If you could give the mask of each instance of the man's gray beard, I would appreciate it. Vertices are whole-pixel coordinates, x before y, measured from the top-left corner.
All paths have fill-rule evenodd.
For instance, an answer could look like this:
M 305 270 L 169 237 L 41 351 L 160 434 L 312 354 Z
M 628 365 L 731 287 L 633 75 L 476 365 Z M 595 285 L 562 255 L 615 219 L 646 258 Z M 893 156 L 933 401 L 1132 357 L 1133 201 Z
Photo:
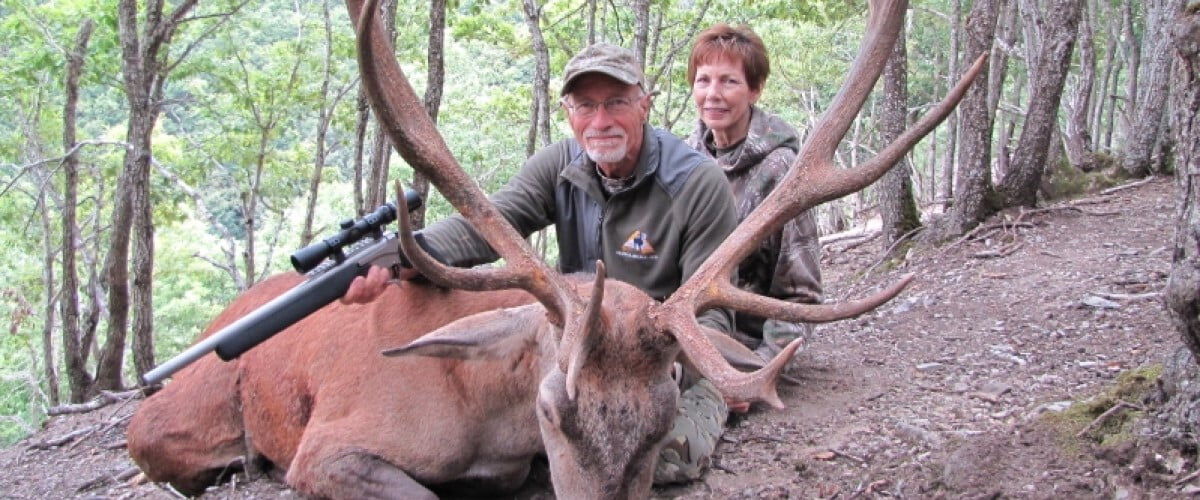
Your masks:
M 593 162 L 605 164 L 617 163 L 623 160 L 627 152 L 627 145 L 622 145 L 621 147 L 606 151 L 598 151 L 590 149 L 586 150 L 587 155 Z

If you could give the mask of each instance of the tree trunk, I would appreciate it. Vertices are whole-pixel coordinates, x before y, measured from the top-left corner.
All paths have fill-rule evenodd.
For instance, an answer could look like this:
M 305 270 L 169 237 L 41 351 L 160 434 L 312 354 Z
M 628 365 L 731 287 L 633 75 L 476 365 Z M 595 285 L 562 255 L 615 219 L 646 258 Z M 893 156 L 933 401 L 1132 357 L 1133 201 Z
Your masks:
M 118 8 L 118 27 L 122 56 L 122 70 L 124 89 L 129 107 L 126 138 L 128 145 L 119 182 L 111 227 L 109 250 L 105 262 L 105 283 L 108 289 L 109 313 L 107 323 L 107 339 L 97 362 L 97 371 L 93 387 L 81 388 L 78 380 L 72 379 L 72 402 L 79 402 L 99 390 L 123 390 L 121 376 L 131 297 L 134 303 L 134 358 L 140 374 L 153 365 L 152 352 L 143 352 L 147 345 L 152 346 L 152 313 L 153 222 L 150 213 L 149 173 L 152 154 L 151 134 L 161 110 L 162 90 L 169 68 L 164 66 L 166 49 L 179 24 L 196 4 L 198 0 L 183 0 L 170 15 L 163 15 L 163 3 L 149 3 L 144 16 L 144 36 L 139 36 L 137 4 L 136 0 L 120 0 Z M 134 292 L 129 291 L 129 249 L 132 232 L 134 240 Z
M 376 121 L 372 136 L 372 151 L 369 164 L 370 166 L 365 189 L 365 204 L 359 207 L 361 215 L 370 212 L 386 201 L 388 187 L 387 183 L 389 176 L 391 149 L 390 142 L 381 124 Z M 380 5 L 380 13 L 388 38 L 394 47 L 397 33 L 395 25 L 396 7 L 396 0 L 381 0 Z
M 1200 359 L 1200 7 L 1179 19 L 1171 30 L 1174 65 L 1171 101 L 1171 125 L 1176 141 L 1175 178 L 1179 194 L 1172 268 L 1164 295 L 1169 314 L 1185 345 Z
M 927 163 L 926 170 L 927 178 L 923 191 L 925 200 L 931 204 L 935 204 L 939 202 L 938 165 L 939 153 L 938 149 L 939 143 L 937 131 L 934 131 L 927 136 L 925 140 L 928 144 L 929 150 L 927 157 Z M 935 54 L 934 67 L 941 68 L 943 64 L 941 53 Z M 934 79 L 939 78 L 940 75 L 935 74 Z
M 1080 69 L 1073 96 L 1068 107 L 1068 117 L 1065 138 L 1067 156 L 1072 166 L 1083 171 L 1090 171 L 1093 167 L 1092 135 L 1091 122 L 1092 98 L 1096 69 L 1096 57 L 1093 39 L 1093 24 L 1091 20 L 1095 14 L 1085 1 L 1081 8 L 1078 40 Z
M 353 186 L 354 206 L 358 216 L 366 213 L 363 209 L 367 206 L 364 181 L 364 156 L 366 149 L 366 138 L 368 126 L 371 120 L 369 101 L 365 89 L 360 86 L 356 101 L 356 123 L 354 145 L 353 168 Z
M 989 63 L 988 81 L 988 117 L 994 123 L 997 119 L 997 111 L 1004 94 L 1004 86 L 1008 73 L 1008 50 L 1003 47 L 1014 47 L 1019 24 L 1018 19 L 1018 0 L 1001 0 L 1002 10 L 997 21 L 996 32 L 997 43 L 992 47 Z M 1012 93 L 1019 96 L 1021 92 L 1017 91 Z
M 993 131 L 998 127 L 1002 135 L 994 147 L 994 158 L 991 172 L 992 184 L 999 182 L 1009 169 L 1011 154 L 1009 146 L 1015 119 L 1010 113 L 999 114 L 1000 105 L 1004 97 L 1009 64 L 1009 53 L 1015 45 L 1017 34 L 1021 27 L 1018 14 L 1018 0 L 1001 0 L 1001 8 L 996 27 L 996 43 L 993 45 L 989 61 L 987 115 L 993 124 Z M 1024 80 L 1016 77 L 1014 87 L 1008 92 L 1019 100 L 1022 95 Z
M 1143 177 L 1150 172 L 1154 148 L 1161 134 L 1167 95 L 1169 89 L 1172 60 L 1170 37 L 1165 36 L 1176 14 L 1183 6 L 1183 0 L 1152 0 L 1147 3 L 1146 26 L 1142 49 L 1143 55 L 1147 57 L 1145 73 L 1139 77 L 1141 87 L 1132 111 L 1131 134 L 1127 134 L 1125 151 L 1122 157 L 1122 169 L 1129 177 Z
M 156 364 L 154 357 L 153 324 L 153 289 L 154 245 L 153 207 L 150 195 L 149 162 L 151 158 L 148 153 L 144 172 L 140 174 L 134 194 L 133 206 L 134 216 L 133 220 L 134 238 L 133 273 L 131 301 L 133 311 L 132 326 L 133 341 L 132 352 L 135 369 L 139 376 L 153 369 Z M 147 152 L 151 151 L 150 136 L 152 129 L 147 131 L 145 147 Z M 155 93 L 155 102 L 161 102 L 161 86 Z M 121 386 L 115 386 L 111 388 L 120 390 Z
M 83 345 L 79 321 L 79 276 L 76 260 L 77 253 L 75 245 L 80 239 L 76 211 L 78 200 L 78 177 L 79 166 L 76 136 L 76 127 L 79 81 L 85 61 L 84 57 L 95 24 L 88 18 L 81 25 L 72 51 L 68 55 L 64 110 L 63 146 L 66 156 L 63 161 L 62 252 L 62 291 L 60 302 L 63 323 L 61 335 L 63 356 L 69 377 L 79 377 L 84 387 L 92 382 L 86 368 L 87 346 Z M 46 339 L 44 348 L 48 393 L 51 406 L 60 404 L 59 384 L 50 339 Z
M 43 319 L 41 339 L 42 347 L 42 357 L 49 387 L 48 399 L 52 401 L 60 401 L 60 396 L 57 389 L 57 375 L 55 371 L 55 362 L 53 340 L 54 332 L 58 325 L 57 309 L 59 305 L 59 294 L 57 290 L 55 273 L 57 246 L 53 238 L 53 221 L 50 214 L 55 211 L 49 204 L 47 190 L 39 189 L 36 193 L 35 202 L 42 229 L 41 236 L 43 247 L 42 287 Z M 52 182 L 53 172 L 48 169 L 38 168 L 39 184 L 49 186 Z
M 937 198 L 943 200 L 943 204 L 949 204 L 953 198 L 958 157 L 956 151 L 960 131 L 958 118 L 961 112 L 961 106 L 954 109 L 946 120 L 947 139 L 942 174 L 942 180 Z M 959 61 L 962 56 L 960 49 L 960 43 L 963 31 L 961 22 L 962 10 L 961 0 L 953 0 L 953 6 L 951 46 L 949 57 L 949 70 L 946 76 L 946 85 L 947 91 L 955 85 L 960 73 L 959 68 Z
M 635 21 L 633 51 L 644 71 L 647 65 L 646 54 L 647 56 L 648 39 L 650 20 L 650 0 L 632 0 L 631 4 Z
M 1118 140 L 1127 140 L 1131 133 L 1132 124 L 1138 97 L 1138 87 L 1141 63 L 1141 44 L 1134 26 L 1135 15 L 1133 11 L 1135 4 L 1134 0 L 1126 0 L 1122 5 L 1122 50 L 1125 56 L 1123 60 L 1127 62 L 1126 93 L 1124 97 L 1124 108 L 1121 112 L 1119 118 L 1121 125 Z
M 103 262 L 99 256 L 102 251 L 98 236 L 88 239 L 93 243 L 89 246 L 81 237 L 73 247 L 82 250 L 85 264 L 88 270 L 87 289 L 87 306 L 83 315 L 84 322 L 81 326 L 81 335 L 80 348 L 85 366 L 90 355 L 98 359 L 100 355 L 96 340 L 96 333 L 99 328 L 101 317 L 107 315 L 105 308 L 107 297 L 102 284 L 103 278 L 101 274 Z M 111 198 L 105 191 L 106 182 L 100 169 L 94 169 L 92 175 L 95 188 L 92 198 L 95 202 L 94 213 L 99 214 L 108 210 L 103 201 Z M 99 216 L 93 216 L 91 222 L 91 231 L 93 235 L 102 235 L 104 220 Z
M 1175 177 L 1179 196 L 1172 267 L 1164 293 L 1164 301 L 1173 324 L 1181 336 L 1184 346 L 1165 366 L 1162 378 L 1168 399 L 1156 416 L 1165 428 L 1154 430 L 1178 446 L 1195 449 L 1195 437 L 1200 431 L 1200 413 L 1197 409 L 1200 398 L 1200 371 L 1200 181 L 1200 119 L 1200 2 L 1192 0 L 1190 12 L 1180 17 L 1171 30 L 1170 37 L 1173 41 L 1174 70 L 1170 102 L 1172 130 L 1177 141 Z
M 587 9 L 586 39 L 588 47 L 596 43 L 596 20 L 597 0 L 587 0 L 586 10 Z
M 959 173 L 954 190 L 954 204 L 937 233 L 938 238 L 961 234 L 974 227 L 996 209 L 992 200 L 991 161 L 991 140 L 993 123 L 989 117 L 988 104 L 988 69 L 984 68 L 959 105 L 961 126 L 958 156 Z M 966 38 L 965 60 L 972 60 L 982 54 L 990 51 L 993 45 L 999 9 L 998 0 L 976 0 L 968 16 L 965 31 Z
M 1109 88 L 1115 88 L 1115 83 L 1109 84 L 1116 74 L 1120 74 L 1119 65 L 1121 60 L 1116 58 L 1117 44 L 1119 37 L 1119 29 L 1117 25 L 1111 23 L 1111 11 L 1106 2 L 1101 1 L 1093 3 L 1098 7 L 1097 12 L 1110 15 L 1096 15 L 1092 17 L 1097 20 L 1103 18 L 1110 21 L 1108 32 L 1108 42 L 1106 46 L 1102 75 L 1100 79 L 1100 86 L 1094 98 L 1095 111 L 1091 128 L 1095 141 L 1094 150 L 1098 151 L 1102 150 L 1107 151 L 1108 147 L 1104 139 L 1109 134 L 1105 134 L 1105 115 L 1109 108 Z
M 1009 120 L 1000 124 L 1000 136 L 996 145 L 996 156 L 994 174 L 996 179 L 1003 179 L 1010 169 L 1011 159 L 1011 151 L 1009 146 L 1013 135 L 1015 131 L 1015 120 Z
M 901 237 L 921 225 L 920 216 L 914 199 L 911 175 L 911 168 L 906 158 L 902 157 L 897 164 L 883 178 L 879 186 L 880 211 L 882 222 L 881 230 L 885 238 L 884 249 L 888 248 Z M 906 30 L 902 26 L 896 42 L 884 70 L 884 93 L 881 114 L 882 144 L 889 144 L 898 138 L 907 127 L 907 106 L 908 102 L 907 81 Z
M 1032 45 L 1036 56 L 1030 62 L 1030 98 L 1021 133 L 1008 171 L 998 188 L 1005 206 L 1021 206 L 1032 207 L 1036 205 L 1038 189 L 1048 161 L 1047 157 L 1052 137 L 1057 127 L 1057 115 L 1078 29 L 1081 0 L 1051 0 L 1042 14 L 1037 13 L 1041 8 L 1035 0 L 1021 0 L 1026 23 L 1037 23 L 1032 29 L 1038 42 L 1034 45 L 1027 38 L 1026 43 Z
M 550 145 L 550 131 L 549 52 L 543 36 L 540 23 L 541 15 L 541 7 L 533 0 L 523 0 L 523 6 L 526 23 L 530 31 L 535 61 L 533 80 L 530 129 L 526 146 L 526 156 L 530 156 L 541 146 Z
M 322 2 L 322 10 L 325 41 L 320 100 L 320 107 L 318 113 L 313 170 L 310 178 L 306 208 L 300 238 L 299 247 L 307 247 L 315 236 L 313 230 L 313 223 L 319 190 L 322 179 L 327 154 L 326 145 L 327 134 L 336 106 L 336 98 L 331 105 L 329 93 L 331 80 L 332 44 L 332 29 L 328 2 Z
M 1117 115 L 1116 110 L 1119 97 L 1115 92 L 1123 66 L 1123 59 L 1117 59 L 1113 73 L 1111 87 L 1114 91 L 1106 96 L 1110 102 L 1107 111 L 1106 127 L 1104 129 L 1104 135 L 1103 148 L 1111 155 L 1113 150 L 1112 145 L 1117 123 Z
M 444 89 L 445 75 L 444 49 L 445 43 L 446 13 L 447 5 L 446 0 L 430 0 L 430 14 L 427 59 L 427 83 L 424 99 L 424 106 L 433 123 L 437 123 Z M 414 171 L 411 188 L 418 192 L 423 200 L 428 200 L 430 182 L 424 175 Z M 424 227 L 426 223 L 427 203 L 423 203 L 420 207 L 409 214 L 413 229 L 419 229 Z

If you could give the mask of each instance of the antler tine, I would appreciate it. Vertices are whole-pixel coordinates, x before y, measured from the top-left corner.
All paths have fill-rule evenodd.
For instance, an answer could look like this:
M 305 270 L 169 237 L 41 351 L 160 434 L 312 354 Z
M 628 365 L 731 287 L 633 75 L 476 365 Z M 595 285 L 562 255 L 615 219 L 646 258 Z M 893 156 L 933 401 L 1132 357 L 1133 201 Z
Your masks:
M 603 262 L 598 260 L 590 299 L 583 314 L 574 316 L 568 319 L 559 348 L 558 357 L 559 368 L 566 374 L 566 392 L 569 400 L 574 401 L 577 393 L 579 375 L 585 360 L 596 338 L 602 334 L 602 304 L 605 290 L 606 268 Z
M 400 248 L 414 268 L 435 284 L 449 288 L 455 287 L 470 290 L 493 290 L 511 288 L 519 288 L 523 286 L 522 278 L 517 269 L 510 267 L 479 269 L 464 269 L 445 265 L 428 254 L 416 241 L 413 235 L 408 213 L 407 206 L 404 202 L 402 181 L 397 180 L 394 185 L 397 196 L 398 219 L 399 223 L 398 240 Z
M 908 0 L 870 0 L 869 5 L 869 16 L 867 22 L 867 30 L 860 45 L 860 49 L 840 89 L 827 109 L 813 127 L 810 136 L 798 156 L 798 162 L 820 162 L 822 167 L 833 168 L 832 161 L 834 153 L 869 96 L 889 57 L 903 22 L 904 13 L 908 6 Z
M 778 230 L 803 211 L 861 189 L 877 180 L 904 154 L 948 115 L 982 68 L 985 58 L 981 57 L 942 102 L 871 161 L 852 170 L 840 171 L 833 165 L 833 154 L 880 76 L 896 40 L 908 4 L 907 0 L 871 0 L 867 34 L 842 87 L 798 154 L 795 164 L 770 194 L 700 267 L 687 282 L 669 298 L 655 318 L 661 328 L 673 333 L 692 362 L 703 375 L 713 381 L 727 397 L 748 401 L 762 401 L 777 406 L 782 405 L 773 387 L 779 371 L 800 344 L 793 343 L 766 366 L 755 373 L 741 373 L 725 362 L 695 320 L 695 314 L 707 308 L 724 306 L 766 317 L 808 322 L 832 321 L 862 314 L 895 297 L 914 277 L 910 275 L 884 290 L 858 301 L 832 305 L 811 305 L 790 303 L 741 291 L 731 284 L 733 270 L 765 236 Z
M 467 285 L 485 283 L 489 286 L 522 288 L 534 295 L 560 323 L 569 309 L 581 306 L 564 279 L 541 261 L 458 164 L 412 89 L 399 65 L 376 17 L 378 0 L 346 0 L 351 17 L 357 19 L 357 50 L 362 81 L 370 99 L 374 112 L 401 156 L 416 170 L 426 176 L 507 263 L 512 272 L 501 279 L 456 282 L 454 286 L 465 289 Z

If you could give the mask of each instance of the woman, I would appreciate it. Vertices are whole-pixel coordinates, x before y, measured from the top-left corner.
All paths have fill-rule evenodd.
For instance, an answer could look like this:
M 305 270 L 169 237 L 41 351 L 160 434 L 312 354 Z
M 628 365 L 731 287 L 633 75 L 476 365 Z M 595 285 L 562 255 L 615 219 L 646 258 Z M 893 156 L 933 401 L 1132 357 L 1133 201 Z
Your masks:
M 770 72 L 768 55 L 762 41 L 748 26 L 733 27 L 720 22 L 701 33 L 692 48 L 687 75 L 700 122 L 687 141 L 690 146 L 712 157 L 723 168 L 735 194 L 739 221 L 744 220 L 765 198 L 791 167 L 800 144 L 796 130 L 781 119 L 755 106 Z M 821 279 L 818 264 L 819 246 L 815 220 L 810 210 L 787 222 L 780 232 L 769 236 L 739 267 L 739 287 L 756 293 L 793 302 L 818 303 L 821 295 Z M 740 340 L 769 360 L 796 337 L 809 337 L 810 325 L 763 319 L 739 312 L 737 316 L 737 331 L 744 335 Z
M 723 168 L 735 194 L 739 222 L 758 206 L 787 172 L 798 152 L 799 142 L 795 129 L 777 117 L 755 107 L 769 73 L 769 61 L 762 40 L 748 27 L 733 28 L 721 22 L 701 33 L 692 49 L 687 74 L 700 120 L 687 142 L 693 148 L 713 158 Z M 819 303 L 822 283 L 818 266 L 818 236 L 812 212 L 806 211 L 784 225 L 781 231 L 769 237 L 739 265 L 738 286 L 755 293 L 794 302 Z M 729 406 L 709 382 L 702 380 L 691 385 L 682 393 L 676 419 L 665 441 L 654 477 L 655 485 L 696 480 L 708 466 L 730 409 L 743 413 L 749 408 L 743 403 Z M 737 314 L 735 337 L 768 361 L 796 338 L 808 336 L 811 326 Z M 794 359 L 784 371 L 794 373 Z

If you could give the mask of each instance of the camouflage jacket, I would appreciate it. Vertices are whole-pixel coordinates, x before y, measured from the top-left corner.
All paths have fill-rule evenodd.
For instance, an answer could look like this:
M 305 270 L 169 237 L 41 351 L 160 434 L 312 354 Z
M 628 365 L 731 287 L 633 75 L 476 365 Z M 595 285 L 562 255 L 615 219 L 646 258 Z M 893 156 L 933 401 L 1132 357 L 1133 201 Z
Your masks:
M 730 149 L 718 150 L 713 143 L 712 133 L 701 121 L 686 142 L 690 146 L 712 157 L 724 171 L 734 191 L 739 222 L 745 219 L 767 196 L 790 168 L 799 148 L 799 138 L 794 128 L 779 118 L 753 106 L 747 138 Z M 739 288 L 759 294 L 794 302 L 817 303 L 821 301 L 822 287 L 818 262 L 819 246 L 817 230 L 812 210 L 807 210 L 787 223 L 780 232 L 770 236 L 739 267 Z M 737 330 L 751 337 L 782 345 L 799 336 L 807 336 L 812 326 L 760 318 L 739 312 L 736 316 Z

